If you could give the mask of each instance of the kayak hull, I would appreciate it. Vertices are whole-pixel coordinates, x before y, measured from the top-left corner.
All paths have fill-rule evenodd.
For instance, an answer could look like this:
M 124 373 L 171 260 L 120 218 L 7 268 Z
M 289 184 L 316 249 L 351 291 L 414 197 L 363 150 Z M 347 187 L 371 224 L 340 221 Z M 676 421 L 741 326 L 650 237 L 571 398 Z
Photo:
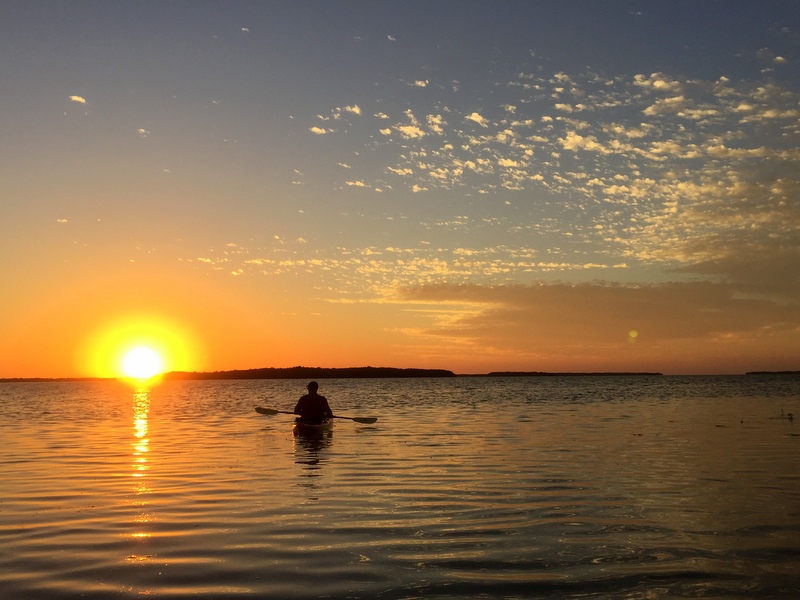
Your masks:
M 329 418 L 318 423 L 311 423 L 296 419 L 293 425 L 293 431 L 294 435 L 321 435 L 331 431 L 333 427 L 333 420 Z

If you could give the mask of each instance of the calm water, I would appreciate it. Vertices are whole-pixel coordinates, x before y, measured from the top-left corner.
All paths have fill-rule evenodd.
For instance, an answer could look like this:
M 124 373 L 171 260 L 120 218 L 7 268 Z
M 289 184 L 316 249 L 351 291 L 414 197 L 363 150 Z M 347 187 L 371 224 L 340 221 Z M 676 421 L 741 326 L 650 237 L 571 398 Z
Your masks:
M 114 382 L 0 384 L 0 598 L 206 597 L 347 598 L 684 598 L 800 598 L 800 377 L 740 377 L 322 380 L 321 389 L 339 415 L 380 417 L 374 426 L 339 420 L 329 438 L 293 438 L 289 415 L 263 416 L 252 411 L 255 403 L 289 411 L 304 389 L 305 381 L 170 382 L 146 391 Z

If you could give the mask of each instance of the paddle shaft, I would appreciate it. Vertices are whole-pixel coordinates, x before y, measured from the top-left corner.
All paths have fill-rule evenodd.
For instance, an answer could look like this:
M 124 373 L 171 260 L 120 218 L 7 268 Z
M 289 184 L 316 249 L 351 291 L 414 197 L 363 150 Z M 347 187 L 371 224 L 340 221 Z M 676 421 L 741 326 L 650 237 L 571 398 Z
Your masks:
M 378 418 L 372 417 L 350 417 L 337 415 L 333 415 L 333 418 L 345 419 L 364 424 L 370 424 L 376 422 Z M 279 414 L 286 414 L 297 415 L 297 413 L 262 407 L 256 405 L 255 410 L 261 414 L 270 415 Z

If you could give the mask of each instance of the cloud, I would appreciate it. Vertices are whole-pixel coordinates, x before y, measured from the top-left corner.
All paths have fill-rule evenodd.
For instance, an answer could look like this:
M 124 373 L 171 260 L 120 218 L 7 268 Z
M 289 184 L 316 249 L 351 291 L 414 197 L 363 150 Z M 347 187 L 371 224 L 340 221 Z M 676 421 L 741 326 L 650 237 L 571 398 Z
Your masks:
M 329 133 L 326 129 L 314 126 L 315 127 L 310 127 L 309 130 L 310 131 L 315 134 L 319 135 L 323 135 Z
M 503 167 L 511 168 L 512 167 L 519 167 L 520 163 L 517 161 L 505 158 L 502 158 L 498 160 L 498 164 Z
M 392 128 L 399 132 L 403 138 L 408 139 L 422 138 L 426 135 L 425 131 L 421 128 L 420 123 L 414 115 L 412 111 L 409 109 L 404 113 L 409 122 L 408 124 L 397 124 Z M 385 136 L 387 129 L 382 129 L 381 131 Z
M 593 284 L 571 285 L 561 284 L 521 286 L 425 285 L 404 289 L 399 293 L 399 301 L 411 304 L 431 304 L 454 309 L 464 307 L 460 316 L 451 310 L 446 319 L 439 319 L 417 334 L 444 340 L 454 339 L 484 353 L 526 357 L 531 361 L 531 370 L 547 370 L 547 365 L 568 364 L 590 364 L 601 370 L 613 370 L 637 365 L 643 370 L 662 370 L 667 363 L 689 372 L 742 372 L 753 365 L 746 351 L 757 344 L 760 353 L 790 353 L 795 356 L 800 349 L 800 304 L 786 305 L 764 298 L 748 297 L 729 284 L 701 282 L 629 286 Z M 631 330 L 637 331 L 636 347 L 631 347 Z
M 444 133 L 443 126 L 447 124 L 441 114 L 437 114 L 435 115 L 428 115 L 426 118 L 427 125 L 430 130 L 435 133 L 440 134 Z
M 668 98 L 656 100 L 654 104 L 644 109 L 643 113 L 648 116 L 657 116 L 662 115 L 675 114 L 680 112 L 687 108 L 688 103 L 686 98 L 682 96 L 677 96 Z
M 579 150 L 584 150 L 603 153 L 608 152 L 605 147 L 598 142 L 596 137 L 592 136 L 582 136 L 573 132 L 568 132 L 565 138 L 562 138 L 560 141 L 563 148 L 575 152 Z
M 410 176 L 414 173 L 412 169 L 408 168 L 399 169 L 390 167 L 387 167 L 387 171 L 401 176 Z
M 649 76 L 638 74 L 634 76 L 634 84 L 641 87 L 650 88 L 657 91 L 672 92 L 676 92 L 682 89 L 682 84 L 668 76 L 662 73 L 654 73 Z
M 80 96 L 76 95 L 72 95 L 68 97 L 70 101 L 82 104 L 86 104 L 86 99 Z
M 511 247 L 503 246 L 476 248 L 457 246 L 450 249 L 433 247 L 422 242 L 416 247 L 393 246 L 389 248 L 367 247 L 338 248 L 328 251 L 296 247 L 287 249 L 280 236 L 275 236 L 280 245 L 273 250 L 248 248 L 242 245 L 229 246 L 217 260 L 205 259 L 215 270 L 240 268 L 247 272 L 255 266 L 260 273 L 267 276 L 281 275 L 291 271 L 290 265 L 301 266 L 303 272 L 325 279 L 332 273 L 336 274 L 337 284 L 329 288 L 342 295 L 365 294 L 365 299 L 377 300 L 394 294 L 401 288 L 417 286 L 421 281 L 445 284 L 449 282 L 482 282 L 488 285 L 499 278 L 505 281 L 514 281 L 521 275 L 530 278 L 532 274 L 556 273 L 577 270 L 594 272 L 625 268 L 624 265 L 592 262 L 574 263 L 559 262 L 554 256 L 540 257 L 537 251 L 528 247 Z M 422 224 L 428 232 L 456 232 L 460 235 L 468 235 L 476 227 L 487 227 L 487 220 L 477 220 L 463 215 L 449 220 L 435 220 Z M 346 181 L 350 187 L 369 188 L 363 180 Z M 425 187 L 413 187 L 413 192 L 424 192 Z M 371 256 L 368 266 L 363 261 L 363 256 Z
M 465 119 L 477 123 L 483 127 L 487 127 L 489 122 L 490 121 L 476 112 L 473 112 L 465 117 Z
M 708 80 L 682 78 L 665 73 L 607 77 L 592 73 L 546 75 L 535 71 L 519 73 L 508 81 L 490 81 L 479 108 L 468 102 L 461 105 L 422 104 L 412 95 L 396 98 L 400 107 L 363 120 L 366 128 L 335 134 L 352 136 L 349 141 L 370 149 L 353 159 L 362 182 L 370 188 L 384 187 L 387 175 L 408 192 L 457 190 L 472 198 L 502 198 L 505 206 L 514 207 L 507 223 L 493 225 L 492 234 L 509 239 L 524 232 L 535 237 L 555 258 L 565 276 L 579 277 L 586 264 L 624 264 L 642 268 L 668 270 L 680 277 L 699 276 L 764 287 L 771 280 L 770 294 L 791 295 L 798 279 L 791 269 L 800 228 L 800 179 L 797 168 L 800 157 L 795 141 L 800 110 L 800 91 L 771 81 L 737 81 L 724 77 Z M 525 273 L 542 274 L 542 266 L 528 265 L 524 268 L 508 267 L 508 280 L 524 281 Z M 564 98 L 580 95 L 580 113 L 558 110 Z M 774 262 L 751 260 L 753 256 L 775 257 Z M 475 264 L 475 282 L 486 273 Z M 449 274 L 461 281 L 462 271 L 454 268 Z M 380 155 L 371 151 L 379 139 Z M 475 122 L 481 129 L 463 126 Z
M 396 125 L 394 129 L 398 131 L 403 137 L 407 139 L 418 138 L 424 137 L 426 134 L 419 126 L 415 125 Z

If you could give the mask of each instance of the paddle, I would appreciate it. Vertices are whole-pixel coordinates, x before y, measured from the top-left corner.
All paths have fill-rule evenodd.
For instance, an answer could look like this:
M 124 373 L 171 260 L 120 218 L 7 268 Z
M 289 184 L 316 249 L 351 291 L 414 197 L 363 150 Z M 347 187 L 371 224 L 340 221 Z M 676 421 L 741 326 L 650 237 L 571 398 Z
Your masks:
M 352 420 L 352 421 L 363 424 L 370 424 L 375 423 L 378 419 L 375 417 L 350 417 L 337 415 L 333 415 L 333 418 Z M 256 406 L 255 411 L 261 414 L 267 415 L 284 414 L 289 414 L 296 415 L 296 413 L 258 406 Z

